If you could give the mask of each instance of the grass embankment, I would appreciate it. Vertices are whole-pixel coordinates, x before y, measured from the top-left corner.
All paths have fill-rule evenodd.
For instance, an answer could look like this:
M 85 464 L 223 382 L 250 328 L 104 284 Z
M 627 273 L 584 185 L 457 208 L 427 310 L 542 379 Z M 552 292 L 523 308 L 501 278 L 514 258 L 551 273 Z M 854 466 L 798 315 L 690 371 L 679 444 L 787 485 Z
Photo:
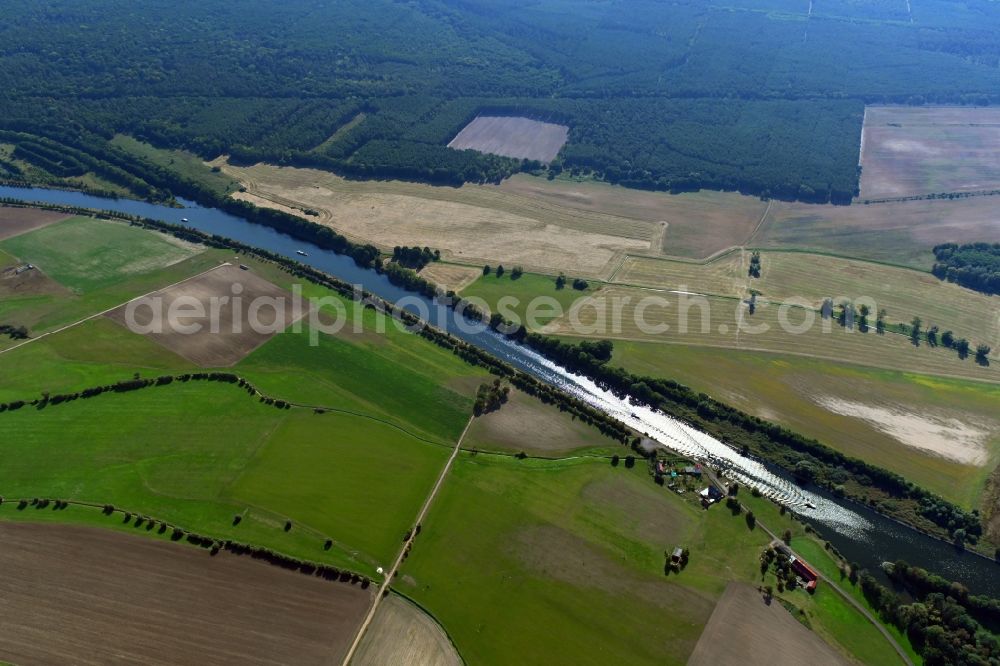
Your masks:
M 669 377 L 732 405 L 815 438 L 843 452 L 891 470 L 969 509 L 977 506 L 986 479 L 1000 456 L 1000 425 L 996 411 L 1000 393 L 998 385 L 850 365 L 844 363 L 766 353 L 743 352 L 678 345 L 667 347 L 650 343 L 616 342 L 613 362 L 639 375 Z M 987 456 L 987 463 L 979 465 L 956 462 L 926 447 L 934 446 L 946 454 L 950 447 L 959 453 L 975 451 L 980 445 Z M 873 411 L 862 419 L 843 409 L 862 401 Z M 828 408 L 832 403 L 841 413 Z M 966 447 L 956 449 L 963 440 Z

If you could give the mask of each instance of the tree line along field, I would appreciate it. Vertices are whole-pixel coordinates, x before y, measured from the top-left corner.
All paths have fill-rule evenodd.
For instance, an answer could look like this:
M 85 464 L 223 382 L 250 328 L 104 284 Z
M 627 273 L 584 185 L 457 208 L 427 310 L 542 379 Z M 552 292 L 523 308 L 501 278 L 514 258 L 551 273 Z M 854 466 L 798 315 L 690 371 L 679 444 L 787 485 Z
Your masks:
M 81 146 L 126 133 L 170 149 L 188 149 L 209 160 L 225 153 L 243 160 L 266 160 L 331 169 L 346 175 L 407 178 L 442 183 L 495 180 L 535 165 L 445 146 L 463 126 L 480 114 L 539 118 L 569 126 L 569 140 L 555 162 L 557 169 L 588 171 L 609 182 L 650 189 L 733 189 L 812 201 L 849 201 L 858 187 L 857 156 L 865 103 L 989 103 L 996 100 L 998 50 L 988 36 L 999 20 L 986 0 L 967 3 L 933 0 L 902 18 L 880 5 L 740 2 L 724 7 L 689 1 L 670 4 L 647 2 L 567 8 L 560 0 L 480 1 L 458 5 L 432 0 L 401 6 L 386 0 L 321 7 L 299 0 L 276 7 L 231 8 L 220 2 L 180 4 L 166 17 L 120 1 L 101 11 L 83 3 L 66 4 L 55 17 L 25 0 L 13 4 L 2 37 L 11 49 L 3 58 L 3 128 Z M 87 179 L 98 187 L 131 187 L 121 178 L 83 160 L 58 160 L 37 138 L 3 137 L 13 152 L 2 168 L 11 178 L 32 177 L 35 168 L 58 179 Z M 119 41 L 119 49 L 108 53 L 105 44 Z M 121 29 L 135 39 L 116 40 Z

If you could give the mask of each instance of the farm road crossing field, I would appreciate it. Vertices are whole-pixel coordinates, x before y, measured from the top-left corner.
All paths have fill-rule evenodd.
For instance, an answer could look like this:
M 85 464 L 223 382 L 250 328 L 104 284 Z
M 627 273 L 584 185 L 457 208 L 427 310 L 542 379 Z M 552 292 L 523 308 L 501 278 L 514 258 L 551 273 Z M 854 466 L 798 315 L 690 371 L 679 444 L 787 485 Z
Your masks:
M 138 325 L 144 331 L 155 324 L 157 315 L 162 319 L 160 329 L 145 333 L 158 343 L 201 367 L 231 366 L 308 312 L 308 303 L 260 277 L 233 265 L 225 265 L 207 273 L 122 306 L 107 314 L 110 318 L 133 331 L 132 325 Z M 171 319 L 166 315 L 178 301 L 188 301 L 181 312 L 191 312 L 195 301 L 201 305 L 201 316 L 179 316 Z M 217 317 L 212 317 L 214 299 L 220 303 Z M 188 327 L 200 327 L 197 332 L 185 333 Z
M 899 197 L 934 193 L 1000 189 L 1000 109 L 987 107 L 887 107 L 873 106 L 866 109 L 862 141 L 860 199 Z
M 0 578 L 0 614 L 4 618 L 0 658 L 17 664 L 48 663 L 104 664 L 111 663 L 175 664 L 236 663 L 252 665 L 281 663 L 328 664 L 344 653 L 370 601 L 371 592 L 352 585 L 330 582 L 223 552 L 213 558 L 203 549 L 90 527 L 0 522 L 0 561 L 5 575 Z
M 548 163 L 554 159 L 568 138 L 568 127 L 521 117 L 478 116 L 461 130 L 447 146 L 456 149 L 471 149 L 479 152 Z

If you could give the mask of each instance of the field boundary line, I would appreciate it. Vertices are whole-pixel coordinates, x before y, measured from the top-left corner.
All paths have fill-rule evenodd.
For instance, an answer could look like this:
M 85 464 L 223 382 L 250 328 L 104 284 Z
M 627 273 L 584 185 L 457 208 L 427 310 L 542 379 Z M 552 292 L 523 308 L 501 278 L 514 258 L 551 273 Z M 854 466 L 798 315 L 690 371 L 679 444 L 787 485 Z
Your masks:
M 381 602 L 388 592 L 393 579 L 408 553 L 417 535 L 419 528 L 444 482 L 461 448 L 463 442 L 476 417 L 471 416 L 457 441 L 449 458 L 424 502 L 417 516 L 414 524 L 391 568 L 386 571 L 383 582 L 379 587 L 374 600 L 342 662 L 343 666 L 348 666 L 357 650 L 366 631 L 370 625 Z
M 765 222 L 771 210 L 773 202 L 773 199 L 768 199 L 768 203 L 762 215 L 757 224 L 747 239 L 742 246 L 745 249 L 758 234 Z
M 225 266 L 231 266 L 231 262 L 223 262 L 200 273 L 183 279 L 168 285 L 162 286 L 104 310 L 35 337 L 30 338 L 8 348 L 0 350 L 0 354 L 4 354 L 47 337 L 75 327 L 83 323 L 104 315 L 117 309 L 161 291 L 166 290 L 203 276 Z

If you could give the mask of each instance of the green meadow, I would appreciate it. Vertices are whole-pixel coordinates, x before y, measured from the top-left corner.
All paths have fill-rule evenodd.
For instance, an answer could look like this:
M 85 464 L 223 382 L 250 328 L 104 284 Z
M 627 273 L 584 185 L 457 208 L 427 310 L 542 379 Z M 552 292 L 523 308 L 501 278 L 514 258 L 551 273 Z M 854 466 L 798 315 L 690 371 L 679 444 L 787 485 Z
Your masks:
M 203 247 L 185 243 L 163 234 L 154 233 L 122 223 L 104 221 L 88 217 L 76 217 L 5 240 L 0 245 L 5 251 L 37 266 L 50 277 L 76 293 L 87 293 L 178 262 L 203 251 Z
M 589 292 L 572 289 L 572 277 L 568 277 L 566 285 L 561 289 L 556 289 L 555 276 L 525 273 L 515 280 L 511 278 L 510 268 L 507 267 L 505 274 L 498 278 L 494 270 L 490 275 L 484 275 L 461 291 L 461 295 L 467 298 L 477 297 L 484 300 L 492 312 L 500 312 L 510 319 L 514 319 L 510 314 L 515 314 L 522 323 L 527 321 L 528 307 L 532 300 L 541 297 L 546 297 L 544 307 L 540 306 L 532 312 L 539 327 L 568 312 L 573 302 L 585 296 Z M 560 310 L 553 313 L 552 303 L 557 303 Z
M 761 529 L 750 530 L 743 516 L 734 516 L 721 504 L 705 512 L 697 503 L 654 485 L 643 465 L 612 467 L 606 459 L 518 460 L 510 457 L 464 452 L 457 460 L 404 566 L 397 588 L 429 610 L 443 623 L 467 663 L 509 663 L 528 653 L 539 663 L 685 663 L 728 580 L 760 584 L 758 557 L 770 539 Z M 848 655 L 861 650 L 873 652 L 880 664 L 899 663 L 891 647 L 864 618 L 828 588 L 811 597 L 801 590 L 792 598 L 809 612 L 817 631 Z M 749 497 L 758 516 L 776 530 L 795 525 L 764 500 Z M 665 552 L 679 546 L 691 549 L 690 563 L 682 572 L 664 575 Z M 860 638 L 867 644 L 862 649 L 854 645 Z

